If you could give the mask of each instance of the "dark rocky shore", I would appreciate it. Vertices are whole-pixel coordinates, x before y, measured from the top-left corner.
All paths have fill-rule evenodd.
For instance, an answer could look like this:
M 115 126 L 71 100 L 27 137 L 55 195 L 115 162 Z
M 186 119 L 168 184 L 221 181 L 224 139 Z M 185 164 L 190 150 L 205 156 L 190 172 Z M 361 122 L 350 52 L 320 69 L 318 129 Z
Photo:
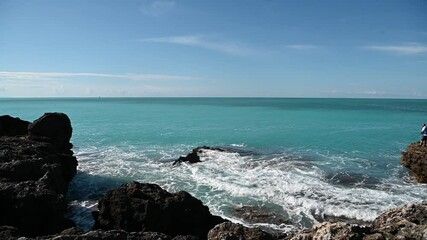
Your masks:
M 230 222 L 220 217 L 211 214 L 208 207 L 185 191 L 170 193 L 155 184 L 133 182 L 109 191 L 98 202 L 98 211 L 93 212 L 95 223 L 94 229 L 88 232 L 82 232 L 77 229 L 72 221 L 64 218 L 67 208 L 65 196 L 70 181 L 76 173 L 77 161 L 71 150 L 72 146 L 70 142 L 72 131 L 70 120 L 64 113 L 49 113 L 32 123 L 8 116 L 0 116 L 0 239 L 60 239 L 67 240 L 112 239 L 135 240 L 139 239 L 152 240 L 246 240 L 270 240 L 281 239 L 304 240 L 325 240 L 329 239 L 352 240 L 381 240 L 402 239 L 427 240 L 427 201 L 390 210 L 380 215 L 371 224 L 354 224 L 338 221 L 321 223 L 298 233 L 272 233 Z M 402 163 L 413 171 L 418 181 L 426 183 L 427 147 L 422 148 L 411 144 L 402 157 Z M 271 218 L 287 224 L 286 220 L 273 212 L 245 206 L 234 210 L 251 221 L 256 221 L 260 218 Z M 177 160 L 174 164 L 183 162 L 194 163 L 200 162 L 200 154 L 207 150 L 220 151 L 228 151 L 220 148 L 200 147 L 195 149 L 188 155 Z

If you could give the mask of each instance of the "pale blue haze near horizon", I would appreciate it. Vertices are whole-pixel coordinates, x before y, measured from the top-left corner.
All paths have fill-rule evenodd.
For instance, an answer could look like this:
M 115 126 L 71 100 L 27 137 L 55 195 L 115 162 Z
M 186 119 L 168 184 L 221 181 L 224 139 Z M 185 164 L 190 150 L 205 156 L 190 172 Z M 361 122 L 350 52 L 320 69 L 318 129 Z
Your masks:
M 101 0 L 85 1 L 81 0 L 63 1 L 41 0 L 0 0 L 0 97 L 172 97 L 225 97 L 309 97 L 382 98 L 427 98 L 427 1 L 420 0 L 408 1 L 387 0 L 371 1 L 257 1 L 133 0 L 125 1 Z

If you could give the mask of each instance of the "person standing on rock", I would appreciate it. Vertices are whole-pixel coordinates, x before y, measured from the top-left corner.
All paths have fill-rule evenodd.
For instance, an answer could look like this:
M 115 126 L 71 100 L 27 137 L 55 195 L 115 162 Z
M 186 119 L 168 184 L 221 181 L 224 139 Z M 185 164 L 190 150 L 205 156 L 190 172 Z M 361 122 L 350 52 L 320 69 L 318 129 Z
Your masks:
M 427 128 L 425 122 L 422 127 L 421 133 L 422 137 L 420 144 L 420 146 L 426 145 L 427 139 Z

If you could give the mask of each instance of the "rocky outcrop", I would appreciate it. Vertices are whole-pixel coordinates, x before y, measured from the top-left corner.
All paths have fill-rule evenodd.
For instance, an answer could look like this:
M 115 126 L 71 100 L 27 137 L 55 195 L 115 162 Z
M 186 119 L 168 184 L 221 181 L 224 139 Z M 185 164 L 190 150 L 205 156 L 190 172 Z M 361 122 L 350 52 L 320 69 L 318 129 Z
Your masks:
M 427 183 L 427 147 L 425 146 L 420 146 L 419 143 L 413 143 L 407 147 L 406 151 L 402 153 L 401 161 L 402 165 L 410 169 L 414 175 L 417 181 L 421 183 Z
M 182 162 L 195 163 L 201 162 L 200 157 L 200 156 L 204 151 L 209 150 L 224 152 L 225 150 L 221 148 L 211 147 L 205 146 L 201 146 L 203 147 L 198 147 L 192 150 L 193 151 L 185 156 L 182 156 L 178 159 L 174 161 L 173 165 L 175 165 Z
M 104 198 L 100 198 L 98 206 L 99 212 L 94 212 L 95 224 L 95 228 L 107 230 L 115 229 L 129 231 L 127 232 L 146 231 L 160 232 L 174 237 L 178 235 L 191 235 L 199 237 L 201 239 L 206 239 L 208 231 L 218 224 L 225 221 L 225 220 L 217 216 L 213 216 L 209 211 L 208 207 L 204 206 L 201 201 L 191 196 L 188 192 L 182 191 L 173 194 L 166 191 L 157 185 L 153 184 L 145 184 L 134 182 L 133 183 L 125 184 L 119 188 L 108 191 Z
M 235 206 L 235 207 L 230 208 L 231 213 L 235 216 L 250 224 L 259 223 L 273 224 L 276 225 L 287 224 L 289 225 L 293 223 L 283 214 L 280 214 L 279 210 L 266 207 L 250 206 L 238 206 L 240 207 Z
M 240 239 L 249 240 L 271 240 L 276 239 L 272 235 L 261 230 L 256 228 L 252 228 L 244 227 L 243 225 L 229 222 L 225 222 L 216 226 L 208 232 L 208 240 L 236 240 Z
M 366 226 L 341 222 L 326 222 L 318 224 L 311 229 L 304 230 L 302 231 L 292 238 L 292 240 L 340 239 L 371 240 L 391 240 L 400 239 L 423 240 L 427 239 L 427 201 L 415 204 L 409 204 L 400 208 L 393 209 L 385 212 L 376 218 L 371 225 Z
M 13 226 L 20 235 L 29 236 L 37 236 L 55 233 L 60 231 L 65 228 L 73 226 L 73 222 L 64 218 L 64 215 L 67 209 L 67 203 L 64 196 L 68 188 L 68 184 L 76 173 L 77 161 L 70 149 L 71 143 L 65 144 L 64 138 L 61 145 L 55 143 L 60 140 L 53 135 L 41 135 L 37 138 L 34 138 L 29 134 L 24 135 L 19 132 L 18 136 L 0 136 L 0 226 Z M 54 127 L 62 126 L 67 129 L 71 129 L 71 125 L 68 117 L 64 114 L 57 114 L 61 116 L 61 121 L 57 121 L 51 120 L 50 124 Z M 13 131 L 7 127 L 6 132 L 11 133 Z M 38 119 L 34 124 L 42 120 Z
M 427 239 L 427 201 L 423 201 L 423 202 L 415 204 L 408 204 L 400 208 L 390 210 L 382 214 L 376 218 L 372 224 L 372 232 L 376 232 L 381 234 L 385 239 L 416 239 L 423 240 Z
M 329 222 L 326 222 L 315 225 L 313 228 L 307 230 L 303 230 L 290 240 L 315 240 L 319 239 L 330 240 L 340 239 L 345 240 L 361 240 L 365 238 L 370 232 L 370 227 L 360 226 L 356 225 L 342 222 L 337 222 L 333 223 Z
M 27 121 L 22 120 L 18 118 L 14 118 L 8 115 L 2 115 L 4 116 L 0 116 L 0 136 L 15 136 L 26 135 L 28 131 L 27 130 L 30 123 Z
M 28 130 L 29 134 L 32 139 L 41 140 L 45 139 L 59 148 L 64 149 L 71 149 L 72 147 L 70 141 L 72 133 L 72 129 L 70 120 L 66 114 L 60 113 L 45 113 L 43 116 L 36 120 L 28 126 Z

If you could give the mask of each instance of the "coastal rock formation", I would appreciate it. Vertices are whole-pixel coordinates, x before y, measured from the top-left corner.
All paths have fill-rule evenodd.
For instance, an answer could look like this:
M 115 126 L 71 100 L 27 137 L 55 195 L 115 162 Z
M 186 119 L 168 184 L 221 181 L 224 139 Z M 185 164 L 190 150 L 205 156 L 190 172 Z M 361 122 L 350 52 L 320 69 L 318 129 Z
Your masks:
M 409 204 L 405 206 L 387 211 L 382 214 L 375 219 L 370 226 L 366 226 L 341 222 L 326 222 L 318 224 L 311 229 L 304 230 L 302 231 L 292 238 L 292 240 L 305 240 L 328 239 L 349 239 L 372 240 L 391 240 L 400 239 L 423 240 L 427 239 L 427 201 L 415 204 Z
M 230 208 L 233 215 L 239 218 L 248 223 L 265 223 L 278 225 L 285 224 L 289 224 L 287 225 L 293 224 L 287 218 L 284 214 L 280 214 L 276 209 L 266 207 L 250 206 L 243 206 L 239 207 L 234 207 Z
M 77 161 L 70 149 L 71 143 L 65 144 L 64 138 L 59 146 L 55 143 L 59 139 L 52 135 L 42 135 L 38 138 L 33 138 L 27 133 L 23 135 L 22 129 L 18 127 L 19 131 L 11 130 L 10 127 L 28 125 L 25 121 L 15 119 L 16 125 L 2 125 L 3 131 L 9 134 L 0 137 L 0 226 L 14 226 L 20 234 L 26 236 L 37 236 L 55 233 L 72 226 L 73 222 L 63 218 L 68 206 L 64 196 L 68 188 L 68 184 L 76 173 Z M 69 119 L 65 114 L 59 114 L 64 121 L 53 121 L 49 122 L 53 127 L 62 126 L 69 130 L 71 126 Z M 9 119 L 4 117 L 0 118 Z
M 208 240 L 235 240 L 239 239 L 250 240 L 272 240 L 274 239 L 272 235 L 261 230 L 256 228 L 252 228 L 244 227 L 243 225 L 229 222 L 225 222 L 218 225 L 209 231 L 208 236 Z
M 221 148 L 211 147 L 205 146 L 201 146 L 203 147 L 198 147 L 192 150 L 193 151 L 185 156 L 182 156 L 178 159 L 174 161 L 173 165 L 175 165 L 182 162 L 196 163 L 201 162 L 200 158 L 200 154 L 201 154 L 206 150 L 212 150 L 217 151 L 224 152 L 225 150 Z
M 18 118 L 14 118 L 8 115 L 2 115 L 4 116 L 0 116 L 0 136 L 13 136 L 26 135 L 28 131 L 28 125 L 31 124 L 27 121 L 22 120 Z
M 45 113 L 43 116 L 36 120 L 28 126 L 28 131 L 31 138 L 37 140 L 45 139 L 59 148 L 64 149 L 71 149 L 72 147 L 70 141 L 72 133 L 72 129 L 70 120 L 66 114 L 60 113 Z
M 333 223 L 329 222 L 325 222 L 316 225 L 312 228 L 307 230 L 303 230 L 295 236 L 290 239 L 293 240 L 314 240 L 321 239 L 330 240 L 339 239 L 348 240 L 352 239 L 357 240 L 361 240 L 370 233 L 369 227 L 355 225 L 347 223 L 341 222 L 335 222 Z
M 212 215 L 209 211 L 208 207 L 204 206 L 201 201 L 191 196 L 188 192 L 182 191 L 173 194 L 166 191 L 157 185 L 151 184 L 134 182 L 123 185 L 119 188 L 108 191 L 106 195 L 100 199 L 98 204 L 99 212 L 94 212 L 95 224 L 95 229 L 111 230 L 112 229 L 124 230 L 129 232 L 146 231 L 160 232 L 174 237 L 178 235 L 193 235 L 205 240 L 208 232 L 216 225 L 226 221 L 220 217 Z
M 427 239 L 427 201 L 423 201 L 423 202 L 415 204 L 408 204 L 400 208 L 390 210 L 382 214 L 375 219 L 371 226 L 372 232 L 376 232 L 381 234 L 385 239 L 417 239 L 422 240 Z
M 419 143 L 414 143 L 410 145 L 409 145 L 405 152 L 402 153 L 401 161 L 402 165 L 410 169 L 413 173 L 417 181 L 421 183 L 427 183 L 427 147 L 425 146 L 420 146 Z

